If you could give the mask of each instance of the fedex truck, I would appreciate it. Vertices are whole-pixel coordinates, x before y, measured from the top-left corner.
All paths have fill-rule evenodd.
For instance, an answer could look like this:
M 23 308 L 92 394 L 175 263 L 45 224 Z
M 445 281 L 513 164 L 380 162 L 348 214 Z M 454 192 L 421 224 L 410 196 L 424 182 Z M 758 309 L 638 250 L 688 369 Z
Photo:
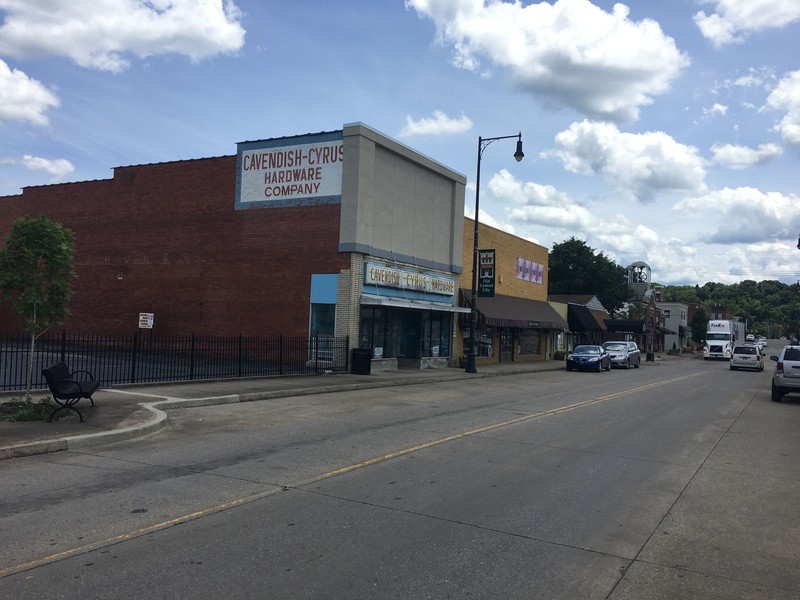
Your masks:
M 744 335 L 744 328 L 743 323 L 731 320 L 708 320 L 706 337 L 704 349 L 704 359 L 730 359 L 734 345 L 743 343 Z

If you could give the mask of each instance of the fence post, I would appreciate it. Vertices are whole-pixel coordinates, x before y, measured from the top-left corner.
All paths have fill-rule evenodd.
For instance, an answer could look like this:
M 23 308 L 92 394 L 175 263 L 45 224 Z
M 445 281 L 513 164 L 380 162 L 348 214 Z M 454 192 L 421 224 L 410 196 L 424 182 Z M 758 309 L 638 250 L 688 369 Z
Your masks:
M 243 338 L 241 334 L 238 337 L 238 377 L 242 378 L 243 366 Z
M 279 374 L 283 375 L 284 358 L 283 355 L 283 335 L 279 335 Z
M 191 335 L 190 358 L 189 380 L 193 380 L 194 378 L 195 355 L 196 341 L 196 334 L 193 332 Z
M 61 336 L 61 345 L 60 358 L 61 362 L 66 362 L 66 331 L 62 329 Z
M 139 337 L 141 329 L 136 331 L 133 337 L 133 345 L 131 361 L 131 366 L 130 383 L 135 383 L 136 379 L 136 370 L 138 357 Z

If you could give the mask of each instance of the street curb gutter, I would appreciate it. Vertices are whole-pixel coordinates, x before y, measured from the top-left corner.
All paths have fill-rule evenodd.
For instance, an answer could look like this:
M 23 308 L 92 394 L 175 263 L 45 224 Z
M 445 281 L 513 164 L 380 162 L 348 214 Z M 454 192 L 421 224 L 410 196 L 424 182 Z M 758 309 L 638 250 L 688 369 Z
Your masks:
M 349 391 L 456 381 L 477 377 L 481 378 L 530 373 L 530 371 L 507 371 L 502 372 L 444 375 L 422 379 L 388 380 L 340 385 L 318 386 L 306 388 L 281 390 L 190 399 L 168 398 L 154 402 L 143 403 L 139 405 L 152 413 L 152 418 L 144 423 L 103 432 L 78 435 L 0 447 L 0 460 L 26 457 L 41 454 L 88 448 L 93 446 L 132 439 L 153 433 L 162 429 L 168 424 L 168 416 L 166 410 L 265 400 L 290 397 Z

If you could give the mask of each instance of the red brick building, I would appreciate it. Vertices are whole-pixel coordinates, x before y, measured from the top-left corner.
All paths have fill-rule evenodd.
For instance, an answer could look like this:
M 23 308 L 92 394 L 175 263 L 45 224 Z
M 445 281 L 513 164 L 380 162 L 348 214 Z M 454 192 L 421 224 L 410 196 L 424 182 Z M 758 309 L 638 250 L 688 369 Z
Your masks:
M 224 157 L 115 168 L 113 179 L 25 188 L 21 195 L 1 199 L 0 231 L 9 232 L 13 219 L 22 214 L 45 215 L 71 229 L 75 235 L 75 263 L 77 276 L 67 329 L 97 333 L 128 333 L 137 328 L 139 313 L 154 313 L 156 329 L 161 333 L 203 332 L 210 334 L 279 334 L 308 335 L 308 306 L 299 304 L 296 299 L 310 297 L 309 265 L 313 264 L 316 272 L 335 273 L 349 266 L 349 254 L 337 252 L 340 204 L 305 207 L 286 207 L 270 211 L 234 210 L 236 156 Z
M 397 360 L 447 359 L 454 332 L 458 279 L 461 272 L 465 177 L 361 124 L 349 124 L 339 131 L 238 143 L 237 155 L 115 168 L 111 179 L 24 188 L 21 194 L 1 198 L 0 233 L 7 235 L 16 217 L 46 215 L 75 232 L 75 292 L 65 329 L 90 333 L 130 333 L 138 328 L 140 313 L 153 313 L 153 332 L 223 335 L 349 335 L 353 347 L 363 338 L 367 345 L 381 348 L 383 358 Z M 15 318 L 4 306 L 0 330 L 14 329 Z

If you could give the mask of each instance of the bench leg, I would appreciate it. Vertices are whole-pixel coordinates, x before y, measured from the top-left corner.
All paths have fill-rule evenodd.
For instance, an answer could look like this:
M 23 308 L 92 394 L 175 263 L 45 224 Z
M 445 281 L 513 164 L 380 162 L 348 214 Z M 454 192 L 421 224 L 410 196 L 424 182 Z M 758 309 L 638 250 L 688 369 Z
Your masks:
M 47 422 L 52 422 L 52 419 L 55 414 L 62 410 L 72 410 L 77 413 L 81 422 L 85 422 L 81 412 L 71 404 L 62 404 L 52 411 L 47 420 Z

